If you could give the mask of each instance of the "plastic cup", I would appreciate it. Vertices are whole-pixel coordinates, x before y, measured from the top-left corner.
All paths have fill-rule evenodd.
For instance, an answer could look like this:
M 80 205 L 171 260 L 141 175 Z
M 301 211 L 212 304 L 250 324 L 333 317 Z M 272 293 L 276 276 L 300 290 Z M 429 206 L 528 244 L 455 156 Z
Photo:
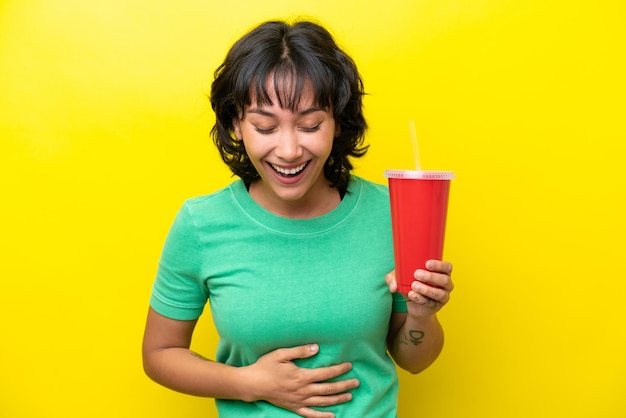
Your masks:
M 453 172 L 439 171 L 386 170 L 384 176 L 388 178 L 389 186 L 390 200 L 396 279 L 399 293 L 406 294 L 411 290 L 415 269 L 425 269 L 425 262 L 430 259 L 442 259 L 446 224 L 450 182 L 454 177 Z

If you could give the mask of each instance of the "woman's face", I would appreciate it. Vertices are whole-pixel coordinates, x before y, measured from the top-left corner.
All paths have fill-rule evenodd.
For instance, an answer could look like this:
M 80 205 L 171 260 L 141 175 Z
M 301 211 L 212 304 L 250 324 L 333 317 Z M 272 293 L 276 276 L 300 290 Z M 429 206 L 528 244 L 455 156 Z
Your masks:
M 249 158 L 261 177 L 250 186 L 250 195 L 264 208 L 279 215 L 291 217 L 306 217 L 317 216 L 330 210 L 338 204 L 339 198 L 337 190 L 330 187 L 323 173 L 323 167 L 330 154 L 337 130 L 331 110 L 318 107 L 314 102 L 313 90 L 309 82 L 305 84 L 297 109 L 293 111 L 280 108 L 273 86 L 273 78 L 269 77 L 268 89 L 272 105 L 259 104 L 253 99 L 250 105 L 246 106 L 240 119 L 234 120 L 234 131 L 236 138 L 243 141 Z

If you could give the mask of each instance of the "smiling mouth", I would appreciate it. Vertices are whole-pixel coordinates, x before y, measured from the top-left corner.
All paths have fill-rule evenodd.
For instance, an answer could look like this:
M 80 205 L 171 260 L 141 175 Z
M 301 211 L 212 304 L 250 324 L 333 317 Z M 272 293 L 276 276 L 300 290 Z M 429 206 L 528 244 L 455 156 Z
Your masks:
M 299 166 L 287 169 L 273 164 L 269 164 L 275 172 L 279 175 L 283 177 L 294 177 L 301 173 L 306 167 L 308 165 L 309 161 L 308 161 L 300 165 Z

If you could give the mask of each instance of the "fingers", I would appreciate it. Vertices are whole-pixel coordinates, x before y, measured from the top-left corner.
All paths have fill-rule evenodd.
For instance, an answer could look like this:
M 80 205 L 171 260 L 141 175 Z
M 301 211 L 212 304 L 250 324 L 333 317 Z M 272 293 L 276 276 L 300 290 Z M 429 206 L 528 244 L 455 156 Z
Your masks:
M 439 260 L 428 260 L 426 264 L 427 270 L 418 269 L 415 273 L 415 277 L 416 281 L 412 283 L 411 290 L 407 296 L 410 301 L 414 302 L 423 308 L 416 311 L 420 315 L 425 314 L 427 315 L 435 313 L 441 309 L 450 299 L 450 294 L 455 287 L 451 279 L 452 268 L 452 264 L 448 262 Z
M 320 349 L 318 344 L 309 344 L 290 348 L 280 348 L 263 355 L 250 367 L 255 376 L 259 376 L 258 382 L 258 393 L 254 394 L 254 400 L 264 400 L 285 409 L 295 411 L 301 416 L 313 418 L 333 417 L 333 413 L 317 411 L 312 408 L 320 406 L 331 406 L 350 401 L 353 395 L 347 392 L 359 386 L 359 381 L 354 378 L 348 378 L 345 374 L 352 370 L 352 364 L 348 362 L 325 367 L 313 368 L 305 368 L 299 367 L 292 361 L 295 359 L 311 357 L 317 354 Z
M 426 263 L 426 267 L 430 270 L 416 270 L 415 275 L 416 280 L 425 284 L 443 289 L 450 292 L 454 289 L 454 285 L 451 279 L 452 265 L 447 262 L 435 260 L 430 260 Z
M 328 417 L 330 418 L 334 417 L 334 414 L 330 412 L 324 412 L 315 410 L 310 407 L 322 407 L 336 405 L 350 401 L 352 398 L 352 393 L 342 393 L 334 395 L 313 396 L 306 400 L 309 407 L 304 407 L 297 410 L 295 412 L 304 417 L 317 418 L 324 418 Z
M 291 360 L 298 359 L 308 358 L 316 355 L 319 351 L 319 346 L 316 344 L 309 344 L 290 348 L 284 348 L 278 349 L 273 352 L 278 358 L 279 361 L 284 362 L 293 361 Z
M 411 286 L 412 291 L 408 293 L 409 298 L 417 303 L 427 306 L 434 309 L 439 308 L 450 300 L 450 291 L 442 288 L 425 285 L 416 281 Z
M 352 394 L 346 391 L 359 386 L 358 381 L 352 379 L 347 381 L 327 383 L 318 383 L 314 385 L 311 390 L 312 395 L 305 400 L 307 406 L 294 411 L 303 417 L 318 418 L 334 417 L 334 414 L 330 412 L 323 412 L 312 409 L 311 407 L 319 407 L 332 406 L 348 402 L 352 399 Z
M 352 365 L 349 361 L 335 365 L 311 369 L 302 368 L 298 370 L 302 373 L 301 381 L 306 382 L 310 385 L 307 389 L 309 399 L 307 401 L 307 406 L 324 406 L 333 405 L 351 400 L 352 395 L 346 392 L 359 386 L 360 382 L 356 379 L 349 379 L 330 382 L 329 381 L 345 374 L 352 370 Z
M 324 412 L 315 410 L 311 408 L 305 407 L 303 407 L 293 411 L 300 416 L 307 418 L 333 418 L 336 416 L 331 412 Z
M 391 293 L 395 293 L 398 289 L 395 274 L 395 270 L 393 270 L 385 276 L 385 280 L 388 286 Z
M 352 370 L 352 364 L 348 362 L 343 363 L 331 366 L 314 369 L 307 369 L 307 380 L 311 382 L 323 382 L 340 376 Z M 334 389 L 340 383 L 346 383 L 346 388 L 350 389 L 358 386 L 358 382 L 355 378 L 350 380 L 339 382 L 334 382 L 333 386 L 320 386 L 321 388 Z M 336 392 L 327 392 L 330 393 L 338 393 Z M 327 384 L 319 384 L 323 385 Z
M 429 271 L 433 271 L 445 274 L 449 276 L 451 275 L 453 268 L 452 264 L 446 261 L 438 260 L 428 260 L 425 266 Z
M 298 370 L 306 376 L 302 380 L 309 383 L 324 382 L 338 377 L 352 370 L 352 365 L 349 361 L 335 365 L 311 369 L 302 368 Z M 290 348 L 282 348 L 269 353 L 263 357 L 275 355 L 275 359 L 280 363 L 285 363 L 290 362 L 295 359 L 312 357 L 319 352 L 319 347 L 316 343 Z M 357 387 L 360 383 L 355 379 L 342 381 L 329 383 L 321 383 L 317 384 L 319 388 L 328 390 L 328 392 L 318 394 L 332 394 Z

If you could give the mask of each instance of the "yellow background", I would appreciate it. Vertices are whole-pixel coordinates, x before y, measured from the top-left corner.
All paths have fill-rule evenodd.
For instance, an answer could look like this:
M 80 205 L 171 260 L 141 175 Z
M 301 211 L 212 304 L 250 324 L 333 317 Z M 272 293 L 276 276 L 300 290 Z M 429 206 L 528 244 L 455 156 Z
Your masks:
M 150 288 L 165 235 L 183 199 L 213 191 L 231 180 L 207 136 L 213 119 L 206 97 L 214 71 L 231 43 L 255 23 L 268 18 L 310 15 L 325 23 L 357 61 L 366 84 L 370 154 L 356 163 L 358 175 L 384 183 L 383 169 L 413 167 L 407 120 L 415 119 L 424 169 L 454 169 L 445 257 L 454 263 L 457 288 L 441 317 L 447 332 L 446 347 L 437 363 L 419 376 L 402 375 L 400 417 L 626 417 L 625 246 L 625 84 L 626 6 L 622 0 L 572 1 L 517 0 L 258 1 L 48 0 L 0 0 L 0 411 L 0 417 L 215 417 L 213 401 L 176 394 L 149 381 L 141 371 L 140 344 Z M 193 347 L 212 357 L 216 341 L 210 318 L 203 318 Z

